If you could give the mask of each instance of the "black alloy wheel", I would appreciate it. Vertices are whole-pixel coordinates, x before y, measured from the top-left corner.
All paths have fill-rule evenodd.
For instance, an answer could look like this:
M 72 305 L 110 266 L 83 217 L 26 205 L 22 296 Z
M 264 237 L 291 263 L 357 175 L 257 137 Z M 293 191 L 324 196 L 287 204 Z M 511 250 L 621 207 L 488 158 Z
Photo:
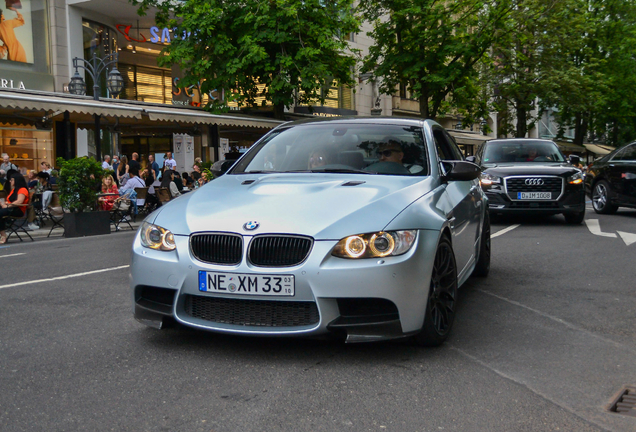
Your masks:
M 594 185 L 592 196 L 592 201 L 593 207 L 596 213 L 603 214 L 613 214 L 618 210 L 618 206 L 614 205 L 610 202 L 609 195 L 609 184 L 606 180 L 601 180 Z
M 491 253 L 491 229 L 489 212 L 487 210 L 485 214 L 480 242 L 479 257 L 472 274 L 473 276 L 482 277 L 487 277 L 490 269 Z
M 450 333 L 456 312 L 457 292 L 457 270 L 455 258 L 451 243 L 447 237 L 443 237 L 438 245 L 431 277 L 429 293 L 424 321 L 421 332 L 415 336 L 415 341 L 422 346 L 432 347 L 442 345 Z

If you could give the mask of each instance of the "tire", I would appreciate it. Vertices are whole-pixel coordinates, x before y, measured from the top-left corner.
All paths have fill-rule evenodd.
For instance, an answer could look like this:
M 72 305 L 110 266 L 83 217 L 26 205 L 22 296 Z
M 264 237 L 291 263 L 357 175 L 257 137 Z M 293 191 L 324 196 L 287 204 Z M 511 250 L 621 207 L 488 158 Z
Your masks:
M 418 345 L 426 347 L 433 347 L 442 345 L 450 333 L 456 312 L 457 294 L 457 267 L 451 243 L 447 237 L 442 237 L 437 247 L 426 308 L 425 318 L 420 333 L 414 336 L 414 340 Z
M 564 213 L 564 216 L 567 224 L 573 225 L 577 225 L 581 224 L 584 220 L 585 216 L 585 210 L 583 210 L 583 211 L 575 213 Z
M 490 217 L 488 212 L 486 212 L 481 234 L 479 256 L 478 260 L 473 271 L 472 276 L 483 277 L 487 277 L 490 269 L 491 253 L 491 238 Z
M 609 183 L 604 180 L 600 180 L 594 185 L 592 193 L 592 201 L 593 207 L 596 213 L 601 214 L 615 214 L 619 207 L 611 203 L 609 197 Z

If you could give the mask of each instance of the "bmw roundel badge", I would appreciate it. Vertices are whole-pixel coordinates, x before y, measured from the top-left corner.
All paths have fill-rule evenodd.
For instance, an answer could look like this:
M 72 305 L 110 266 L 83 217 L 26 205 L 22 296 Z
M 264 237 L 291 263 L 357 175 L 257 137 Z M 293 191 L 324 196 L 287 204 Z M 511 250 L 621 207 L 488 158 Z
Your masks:
M 246 223 L 243 226 L 244 229 L 249 231 L 257 229 L 260 225 L 257 221 L 250 221 Z

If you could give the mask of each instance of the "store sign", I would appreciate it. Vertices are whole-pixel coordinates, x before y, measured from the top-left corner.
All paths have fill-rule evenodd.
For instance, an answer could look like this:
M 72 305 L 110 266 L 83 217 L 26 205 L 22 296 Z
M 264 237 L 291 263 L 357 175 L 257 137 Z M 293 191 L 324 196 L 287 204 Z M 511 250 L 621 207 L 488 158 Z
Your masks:
M 0 78 L 0 88 L 7 89 L 15 89 L 26 90 L 26 88 L 23 81 L 15 81 L 11 79 Z
M 116 27 L 119 32 L 125 37 L 127 41 L 134 42 L 144 43 L 148 42 L 156 44 L 170 44 L 172 39 L 174 39 L 172 32 L 169 28 L 160 28 L 156 26 L 150 27 L 150 38 L 148 38 L 137 29 L 137 37 L 131 36 L 130 31 L 133 25 L 117 24 Z M 186 32 L 184 31 L 182 36 L 184 39 L 191 36 L 191 32 Z

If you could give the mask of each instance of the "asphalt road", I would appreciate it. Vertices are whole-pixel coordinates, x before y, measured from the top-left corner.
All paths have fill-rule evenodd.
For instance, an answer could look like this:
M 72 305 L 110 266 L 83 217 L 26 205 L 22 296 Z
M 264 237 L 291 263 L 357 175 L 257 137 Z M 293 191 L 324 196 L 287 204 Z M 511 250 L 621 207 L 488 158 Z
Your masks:
M 0 247 L 0 431 L 11 431 L 549 431 L 636 431 L 636 418 L 606 411 L 611 401 L 627 385 L 636 385 L 636 244 L 628 234 L 636 234 L 636 211 L 622 210 L 615 216 L 600 216 L 589 211 L 585 225 L 567 226 L 561 216 L 539 219 L 504 218 L 494 224 L 492 271 L 487 279 L 472 279 L 463 287 L 455 327 L 447 344 L 437 349 L 421 349 L 404 342 L 358 345 L 349 345 L 328 341 L 229 337 L 180 328 L 156 331 L 134 321 L 127 278 L 132 232 L 80 239 L 43 240 Z

